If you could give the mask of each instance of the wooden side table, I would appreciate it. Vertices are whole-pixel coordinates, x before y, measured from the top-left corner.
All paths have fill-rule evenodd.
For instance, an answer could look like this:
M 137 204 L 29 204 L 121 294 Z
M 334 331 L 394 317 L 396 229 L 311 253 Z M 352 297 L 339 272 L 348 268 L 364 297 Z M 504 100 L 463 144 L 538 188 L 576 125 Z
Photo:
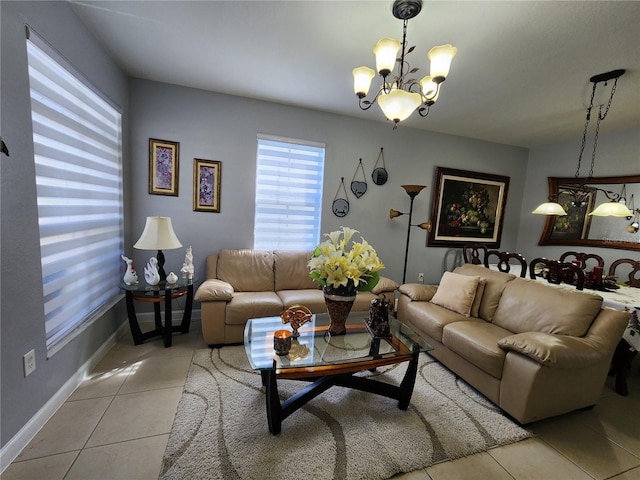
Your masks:
M 151 286 L 142 281 L 136 284 L 128 285 L 123 282 L 120 283 L 120 289 L 124 290 L 129 323 L 135 346 L 141 344 L 145 341 L 156 336 L 162 336 L 165 347 L 170 347 L 172 343 L 172 332 L 188 333 L 190 327 L 193 298 L 193 287 L 195 280 L 181 279 L 174 284 L 168 284 L 164 282 L 155 286 Z M 135 312 L 134 301 L 154 303 L 154 315 L 155 329 L 142 333 Z M 177 325 L 172 325 L 172 300 L 186 295 L 186 302 L 181 323 Z M 164 303 L 164 312 L 165 320 L 162 326 L 160 303 Z

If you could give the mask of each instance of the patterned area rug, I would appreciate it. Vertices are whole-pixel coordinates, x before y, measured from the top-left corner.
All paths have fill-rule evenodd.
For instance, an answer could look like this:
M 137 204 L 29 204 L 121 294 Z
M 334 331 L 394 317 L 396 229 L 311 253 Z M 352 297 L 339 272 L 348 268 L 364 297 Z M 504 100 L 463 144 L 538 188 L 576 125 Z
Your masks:
M 274 436 L 269 433 L 266 416 L 265 395 L 259 374 L 250 369 L 242 346 L 199 350 L 195 352 L 167 446 L 160 476 L 161 480 L 194 479 L 282 480 L 306 478 L 320 479 L 386 479 L 400 472 L 408 472 L 440 462 L 465 456 L 533 436 L 507 418 L 490 402 L 426 354 L 421 354 L 418 375 L 409 410 L 402 411 L 397 408 L 397 401 L 376 395 L 340 387 L 331 388 L 283 421 L 281 434 Z M 407 362 L 366 374 L 397 385 L 403 377 Z M 277 382 L 281 396 L 287 399 L 307 383 L 286 380 Z

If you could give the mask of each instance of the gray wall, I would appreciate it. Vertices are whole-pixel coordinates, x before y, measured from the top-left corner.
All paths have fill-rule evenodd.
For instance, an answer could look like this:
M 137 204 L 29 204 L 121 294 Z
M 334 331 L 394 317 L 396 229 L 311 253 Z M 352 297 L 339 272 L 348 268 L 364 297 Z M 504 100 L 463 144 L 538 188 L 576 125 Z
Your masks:
M 557 258 L 562 252 L 575 249 L 562 246 L 537 246 L 546 218 L 540 215 L 532 215 L 531 211 L 548 197 L 548 176 L 564 177 L 574 177 L 580 148 L 581 138 L 575 140 L 534 148 L 530 150 L 526 176 L 527 180 L 523 196 L 517 247 L 517 251 L 522 252 L 530 260 L 538 257 Z M 640 128 L 626 130 L 599 136 L 594 173 L 595 177 L 629 175 L 640 175 Z M 640 258 L 640 252 L 618 249 L 585 247 L 576 247 L 575 250 L 595 253 L 603 257 L 606 265 L 619 258 Z M 593 145 L 589 139 L 582 160 L 581 176 L 587 176 L 590 167 Z M 611 108 L 610 115 L 615 115 L 615 98 Z M 636 209 L 638 204 L 636 198 Z
M 197 276 L 203 276 L 205 256 L 224 248 L 251 248 L 253 244 L 256 138 L 259 132 L 326 143 L 325 184 L 323 202 L 322 232 L 327 232 L 345 225 L 357 229 L 376 249 L 386 267 L 382 274 L 401 282 L 408 217 L 388 218 L 390 207 L 408 213 L 410 199 L 400 184 L 423 184 L 429 186 L 415 198 L 413 223 L 420 223 L 430 219 L 435 167 L 440 166 L 511 176 L 502 244 L 505 249 L 516 248 L 518 222 L 528 153 L 526 149 L 401 127 L 394 131 L 390 123 L 368 121 L 143 80 L 135 79 L 130 82 L 131 107 L 132 189 L 132 229 L 134 236 L 141 234 L 147 215 L 170 215 L 178 237 L 185 246 L 192 245 Z M 149 137 L 180 142 L 179 197 L 147 195 Z M 221 213 L 192 212 L 193 158 L 222 161 Z M 445 248 L 426 248 L 426 232 L 413 227 L 406 281 L 416 281 L 419 272 L 425 272 L 425 282 L 436 282 L 441 276 Z M 341 219 L 333 215 L 331 208 L 341 177 L 345 178 L 350 204 L 349 214 Z M 360 157 L 363 161 L 368 185 L 368 191 L 357 200 L 348 190 Z M 374 185 L 370 175 L 382 146 L 390 180 L 383 186 Z M 167 271 L 180 269 L 184 256 L 184 249 L 165 252 Z M 133 257 L 139 270 L 148 260 L 150 253 L 134 251 L 128 243 L 127 254 Z M 424 122 L 437 122 L 437 109 Z M 376 106 L 370 113 L 372 117 L 382 117 Z
M 1 170 L 1 313 L 0 321 L 1 343 L 1 443 L 3 447 L 45 404 L 109 337 L 126 318 L 122 302 L 49 359 L 46 355 L 37 209 L 25 33 L 24 23 L 28 24 L 50 42 L 76 67 L 123 109 L 125 130 L 128 96 L 126 79 L 90 34 L 81 25 L 65 2 L 15 2 L 1 1 L 1 134 L 10 152 L 10 157 L 0 156 Z M 22 355 L 35 348 L 37 369 L 29 377 L 23 378 Z

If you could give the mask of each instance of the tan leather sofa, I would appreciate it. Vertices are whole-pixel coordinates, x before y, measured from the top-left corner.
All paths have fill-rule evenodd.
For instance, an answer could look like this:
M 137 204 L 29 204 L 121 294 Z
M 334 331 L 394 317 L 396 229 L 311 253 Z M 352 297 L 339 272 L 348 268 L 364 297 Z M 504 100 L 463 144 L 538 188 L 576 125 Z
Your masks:
M 194 299 L 201 302 L 201 316 L 202 330 L 205 343 L 209 345 L 233 344 L 243 342 L 244 327 L 249 318 L 277 316 L 287 307 L 298 304 L 306 306 L 314 313 L 326 313 L 326 306 L 323 293 L 309 276 L 308 262 L 314 252 L 284 251 L 230 250 L 226 249 L 206 258 L 206 279 L 196 291 Z M 373 292 L 358 292 L 352 311 L 368 311 L 371 300 L 384 293 L 388 299 L 394 298 L 398 284 L 387 278 L 382 277 Z
M 439 286 L 408 284 L 399 286 L 398 318 L 423 336 L 435 348 L 430 354 L 497 405 L 515 420 L 524 424 L 594 405 L 601 395 L 613 354 L 629 320 L 629 313 L 602 307 L 602 297 L 589 293 L 554 288 L 543 283 L 492 270 L 476 265 L 466 264 L 454 270 L 454 275 L 445 274 Z M 473 292 L 473 280 L 478 278 L 478 288 Z M 475 295 L 468 308 L 470 294 Z

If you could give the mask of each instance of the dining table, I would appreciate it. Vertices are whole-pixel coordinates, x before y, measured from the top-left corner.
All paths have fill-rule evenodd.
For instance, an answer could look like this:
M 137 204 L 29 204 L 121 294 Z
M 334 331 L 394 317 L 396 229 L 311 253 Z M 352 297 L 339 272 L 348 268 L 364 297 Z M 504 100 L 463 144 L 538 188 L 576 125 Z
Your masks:
M 640 288 L 634 287 L 620 283 L 617 289 L 591 289 L 586 287 L 581 291 L 587 294 L 598 295 L 603 299 L 602 307 L 608 307 L 618 310 L 631 312 L 630 320 L 614 353 L 610 375 L 616 377 L 615 386 L 616 392 L 625 396 L 629 394 L 626 379 L 633 359 L 640 350 Z M 535 281 L 545 282 L 552 287 L 576 291 L 576 286 L 565 283 L 556 284 L 548 282 L 541 276 L 536 276 Z M 509 266 L 509 273 L 520 276 L 522 267 L 518 264 Z M 500 271 L 497 264 L 490 264 L 489 269 Z M 530 278 L 527 271 L 524 278 Z

